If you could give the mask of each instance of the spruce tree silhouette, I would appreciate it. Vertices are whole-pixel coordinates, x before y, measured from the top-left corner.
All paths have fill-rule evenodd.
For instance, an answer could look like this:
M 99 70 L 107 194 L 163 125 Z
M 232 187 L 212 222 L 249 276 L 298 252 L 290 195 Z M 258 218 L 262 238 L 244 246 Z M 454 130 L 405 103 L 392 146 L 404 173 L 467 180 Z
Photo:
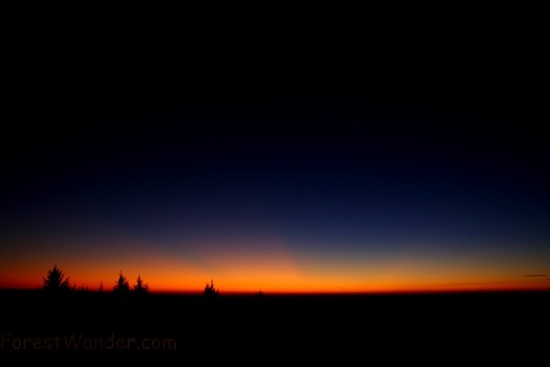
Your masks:
M 69 277 L 65 277 L 65 275 L 62 270 L 57 267 L 56 265 L 50 270 L 48 270 L 48 274 L 47 278 L 43 278 L 43 284 L 42 289 L 48 294 L 52 295 L 56 295 L 67 294 L 71 289 L 69 282 Z
M 113 288 L 113 294 L 117 295 L 118 296 L 126 296 L 130 294 L 130 287 L 126 277 L 123 275 L 122 271 L 120 271 L 118 280 L 117 280 L 115 285 Z
M 141 296 L 145 295 L 149 293 L 149 288 L 148 284 L 143 282 L 140 275 L 138 275 L 136 282 L 137 283 L 133 286 L 132 291 L 136 296 Z
M 213 279 L 212 278 L 210 284 L 206 283 L 203 293 L 206 297 L 214 297 L 219 295 L 219 291 L 214 287 Z

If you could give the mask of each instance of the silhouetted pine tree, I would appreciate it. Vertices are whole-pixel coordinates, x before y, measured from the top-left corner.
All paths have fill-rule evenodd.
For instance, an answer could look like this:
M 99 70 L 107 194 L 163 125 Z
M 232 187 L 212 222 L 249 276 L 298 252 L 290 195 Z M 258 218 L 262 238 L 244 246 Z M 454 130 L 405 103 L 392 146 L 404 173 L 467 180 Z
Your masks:
M 218 296 L 219 295 L 219 291 L 214 287 L 214 285 L 212 278 L 210 284 L 206 283 L 206 284 L 204 288 L 203 294 L 208 297 Z
M 115 285 L 113 288 L 113 293 L 116 295 L 124 296 L 130 294 L 130 287 L 126 277 L 123 275 L 122 271 L 120 271 L 118 280 L 117 280 Z
M 149 288 L 148 284 L 143 282 L 140 275 L 138 275 L 136 282 L 132 289 L 133 293 L 138 296 L 141 296 L 149 293 Z
M 43 278 L 43 284 L 42 289 L 49 294 L 65 294 L 69 292 L 71 288 L 69 284 L 69 277 L 65 277 L 65 273 L 55 265 L 51 270 L 48 270 L 48 274 L 47 278 Z

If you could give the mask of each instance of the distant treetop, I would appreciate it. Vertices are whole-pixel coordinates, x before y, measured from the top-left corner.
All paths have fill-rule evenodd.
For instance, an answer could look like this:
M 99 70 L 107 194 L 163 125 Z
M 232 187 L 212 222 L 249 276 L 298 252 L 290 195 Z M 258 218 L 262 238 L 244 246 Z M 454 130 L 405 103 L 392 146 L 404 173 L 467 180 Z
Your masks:
M 211 282 L 206 284 L 204 288 L 203 294 L 208 297 L 217 296 L 219 295 L 219 291 L 214 286 L 213 279 L 211 279 Z
M 114 287 L 113 288 L 113 293 L 115 294 L 122 295 L 126 295 L 130 293 L 130 286 L 126 276 L 123 275 L 122 271 L 120 271 L 118 280 L 116 282 Z
M 43 278 L 43 284 L 42 289 L 47 292 L 52 293 L 68 292 L 71 288 L 69 284 L 69 277 L 65 277 L 65 275 L 62 270 L 57 267 L 55 264 L 52 269 L 48 270 L 48 274 L 46 278 Z
M 132 291 L 137 295 L 143 295 L 149 293 L 149 288 L 148 284 L 143 282 L 140 275 L 138 275 L 136 282 L 137 283 L 133 286 Z

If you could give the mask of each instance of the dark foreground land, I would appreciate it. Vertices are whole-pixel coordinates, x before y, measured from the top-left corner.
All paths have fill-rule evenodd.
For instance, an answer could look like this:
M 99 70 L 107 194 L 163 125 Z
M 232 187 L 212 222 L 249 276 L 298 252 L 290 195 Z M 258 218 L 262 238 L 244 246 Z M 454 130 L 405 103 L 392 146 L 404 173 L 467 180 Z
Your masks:
M 62 299 L 49 298 L 37 292 L 23 291 L 1 291 L 0 296 L 0 324 L 1 342 L 0 359 L 5 356 L 74 356 L 80 358 L 96 356 L 130 358 L 167 357 L 171 360 L 190 361 L 206 364 L 228 362 L 250 365 L 274 363 L 291 363 L 378 364 L 433 361 L 444 365 L 460 361 L 469 363 L 510 361 L 527 362 L 547 357 L 550 352 L 550 293 L 473 293 L 406 295 L 290 296 L 220 296 L 211 300 L 202 296 L 151 294 L 141 299 L 118 299 L 109 294 L 81 294 Z

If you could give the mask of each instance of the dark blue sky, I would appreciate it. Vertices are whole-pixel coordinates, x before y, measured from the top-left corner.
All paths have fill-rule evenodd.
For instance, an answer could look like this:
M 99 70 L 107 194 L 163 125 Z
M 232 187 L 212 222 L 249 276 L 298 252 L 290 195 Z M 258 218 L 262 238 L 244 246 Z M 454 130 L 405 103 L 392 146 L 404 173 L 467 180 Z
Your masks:
M 444 276 L 440 287 L 489 285 L 519 286 L 524 273 L 550 274 L 550 164 L 543 125 L 545 111 L 531 81 L 537 71 L 529 61 L 513 63 L 503 57 L 501 43 L 488 50 L 479 42 L 468 47 L 452 44 L 433 50 L 429 44 L 421 48 L 405 42 L 408 46 L 383 54 L 361 54 L 352 44 L 335 47 L 333 57 L 324 57 L 321 47 L 298 53 L 297 45 L 279 51 L 266 47 L 243 53 L 226 45 L 214 52 L 174 59 L 171 52 L 138 58 L 135 50 L 120 51 L 110 60 L 104 53 L 75 49 L 75 59 L 47 58 L 35 68 L 20 69 L 8 100 L 9 118 L 5 128 L 2 162 L 0 242 L 6 261 L 21 262 L 22 253 L 41 247 L 53 261 L 71 247 L 73 256 L 82 256 L 91 248 L 132 248 L 132 241 L 148 244 L 150 250 L 202 266 L 202 274 L 213 273 L 236 289 L 247 282 L 229 276 L 231 267 L 220 263 L 206 265 L 200 255 L 206 246 L 214 252 L 222 248 L 246 259 L 251 249 L 283 242 L 286 255 L 292 258 L 298 282 L 308 277 L 319 279 L 315 287 L 322 290 L 323 276 L 339 280 L 328 287 L 332 289 L 352 276 L 366 277 L 354 289 L 369 289 L 369 273 L 347 270 L 389 266 L 397 255 L 412 254 L 409 266 L 421 268 L 410 280 L 373 280 L 373 289 L 383 289 L 384 285 L 430 287 L 429 279 L 446 267 L 459 269 Z M 86 273 L 81 279 L 100 280 Z

